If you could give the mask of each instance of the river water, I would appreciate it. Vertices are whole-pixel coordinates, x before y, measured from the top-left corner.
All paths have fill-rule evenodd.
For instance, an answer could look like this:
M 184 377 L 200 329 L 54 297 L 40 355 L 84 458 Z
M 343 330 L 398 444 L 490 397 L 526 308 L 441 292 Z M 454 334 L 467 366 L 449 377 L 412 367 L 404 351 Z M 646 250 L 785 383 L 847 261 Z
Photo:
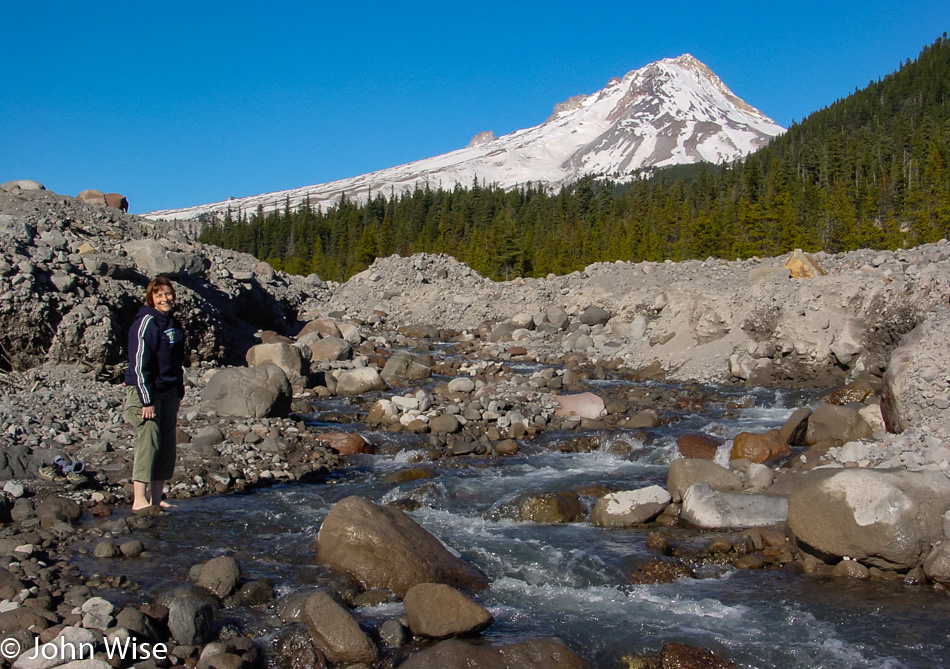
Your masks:
M 124 561 L 120 568 L 151 591 L 186 579 L 190 565 L 227 553 L 240 561 L 246 577 L 269 577 L 280 595 L 309 588 L 323 572 L 314 562 L 314 543 L 320 524 L 336 501 L 354 494 L 382 503 L 409 497 L 422 505 L 409 515 L 491 578 L 491 587 L 476 597 L 496 618 L 482 638 L 497 644 L 539 637 L 557 637 L 599 667 L 625 667 L 624 654 L 655 654 L 665 642 L 676 641 L 709 648 L 743 667 L 950 667 L 950 594 L 897 583 L 821 580 L 781 570 L 737 570 L 730 567 L 704 568 L 700 578 L 684 578 L 670 584 L 631 585 L 626 575 L 633 562 L 656 557 L 643 546 L 649 529 L 602 529 L 586 523 L 547 525 L 510 520 L 501 511 L 504 503 L 519 492 L 564 490 L 580 484 L 602 483 L 619 490 L 664 484 L 678 433 L 704 430 L 728 438 L 741 431 L 770 429 L 781 425 L 793 409 L 816 400 L 815 394 L 764 389 L 710 388 L 724 400 L 741 399 L 754 406 L 725 414 L 721 401 L 655 430 L 618 435 L 633 451 L 615 455 L 606 443 L 590 453 L 557 452 L 558 434 L 522 449 L 522 455 L 506 459 L 461 458 L 436 468 L 436 477 L 397 484 L 384 482 L 384 475 L 413 464 L 427 444 L 427 437 L 369 431 L 357 424 L 343 426 L 366 434 L 386 455 L 364 456 L 323 483 L 287 484 L 242 494 L 189 500 L 151 529 L 138 533 L 163 564 L 159 571 L 152 560 Z M 401 603 L 358 608 L 354 613 L 371 628 L 403 614 Z M 231 612 L 249 632 L 266 640 L 276 622 L 264 612 Z M 117 567 L 90 559 L 84 568 L 105 573 Z M 345 412 L 341 400 L 320 407 Z

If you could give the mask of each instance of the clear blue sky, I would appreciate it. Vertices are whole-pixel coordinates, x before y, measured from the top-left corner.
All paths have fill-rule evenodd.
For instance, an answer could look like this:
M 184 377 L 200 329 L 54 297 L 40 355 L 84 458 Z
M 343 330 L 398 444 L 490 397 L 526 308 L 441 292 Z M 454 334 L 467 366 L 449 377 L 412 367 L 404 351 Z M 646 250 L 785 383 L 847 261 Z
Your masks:
M 5 12 L 0 54 L 4 75 L 0 90 L 0 181 L 35 178 L 57 193 L 73 195 L 88 187 L 125 194 L 134 213 L 186 206 L 336 180 L 462 148 L 477 131 L 492 130 L 498 135 L 544 122 L 556 102 L 600 89 L 611 79 L 661 58 L 690 53 L 708 65 L 739 96 L 785 126 L 891 72 L 950 28 L 950 0 L 780 2 L 563 2 L 559 1 L 383 2 L 245 2 L 68 2 L 21 3 Z

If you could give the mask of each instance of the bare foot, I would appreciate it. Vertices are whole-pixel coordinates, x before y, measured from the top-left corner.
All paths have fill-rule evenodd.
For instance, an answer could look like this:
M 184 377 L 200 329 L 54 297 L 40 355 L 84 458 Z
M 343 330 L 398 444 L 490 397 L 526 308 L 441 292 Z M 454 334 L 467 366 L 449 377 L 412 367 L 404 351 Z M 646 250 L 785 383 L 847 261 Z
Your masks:
M 159 504 L 160 507 L 165 510 L 173 509 L 177 508 L 177 505 L 169 503 L 163 500 Z
M 161 507 L 157 505 L 148 505 L 135 510 L 133 507 L 132 513 L 136 515 L 148 516 L 152 516 L 165 515 L 165 513 Z

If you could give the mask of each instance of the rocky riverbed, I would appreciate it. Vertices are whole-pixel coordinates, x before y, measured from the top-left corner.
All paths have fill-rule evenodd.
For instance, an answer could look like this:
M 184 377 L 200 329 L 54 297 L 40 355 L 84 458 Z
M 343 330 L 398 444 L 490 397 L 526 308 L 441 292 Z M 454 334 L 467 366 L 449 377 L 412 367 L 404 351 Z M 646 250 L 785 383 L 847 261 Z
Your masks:
M 816 575 L 895 580 L 939 587 L 950 581 L 950 418 L 950 357 L 945 344 L 950 327 L 950 246 L 946 242 L 908 250 L 689 263 L 604 263 L 567 276 L 493 283 L 448 256 L 386 257 L 344 284 L 282 274 L 252 257 L 196 243 L 191 229 L 145 220 L 37 188 L 0 191 L 0 352 L 0 477 L 3 487 L 0 632 L 23 645 L 66 637 L 91 644 L 100 661 L 123 665 L 105 652 L 110 639 L 131 635 L 168 645 L 168 658 L 143 658 L 157 666 L 253 666 L 268 661 L 279 666 L 385 664 L 444 666 L 448 659 L 483 653 L 462 642 L 435 640 L 472 635 L 486 623 L 485 612 L 471 599 L 477 580 L 448 578 L 438 567 L 399 585 L 428 558 L 410 551 L 395 562 L 391 523 L 407 532 L 408 515 L 370 503 L 338 521 L 377 528 L 392 572 L 374 566 L 368 547 L 332 541 L 342 553 L 320 559 L 331 568 L 320 591 L 277 600 L 269 584 L 245 577 L 232 559 L 196 565 L 186 588 L 159 601 L 118 574 L 82 575 L 71 559 L 77 549 L 157 560 L 134 537 L 136 528 L 166 521 L 128 514 L 132 429 L 122 424 L 120 376 L 125 335 L 148 277 L 164 272 L 176 277 L 190 356 L 180 423 L 178 472 L 166 491 L 170 500 L 229 493 L 285 482 L 323 480 L 351 457 L 399 445 L 376 445 L 352 428 L 353 422 L 413 437 L 416 466 L 401 476 L 427 476 L 427 466 L 460 467 L 473 458 L 501 459 L 543 448 L 579 451 L 628 448 L 605 434 L 651 430 L 687 411 L 722 401 L 704 383 L 828 389 L 823 403 L 794 413 L 775 433 L 697 434 L 680 439 L 665 488 L 554 491 L 518 498 L 504 511 L 518 520 L 543 523 L 588 522 L 607 527 L 652 527 L 648 541 L 658 559 L 640 567 L 635 583 L 689 576 L 703 562 L 729 562 L 740 568 L 793 568 Z M 275 607 L 281 632 L 268 648 L 215 621 L 218 610 L 242 606 Z M 371 597 L 404 597 L 409 620 L 394 620 L 368 636 L 356 625 L 348 608 Z M 479 661 L 517 667 L 521 656 L 545 657 L 545 666 L 583 666 L 583 659 L 562 646 L 539 645 L 487 649 Z M 38 467 L 59 457 L 85 464 L 80 476 L 56 482 L 37 478 Z M 462 607 L 472 615 L 445 633 L 443 611 Z M 450 589 L 414 598 L 411 587 L 432 580 Z M 693 653 L 694 667 L 722 661 L 673 645 L 664 653 Z M 321 401 L 347 396 L 352 411 L 324 410 Z M 610 385 L 617 380 L 645 382 L 634 387 Z

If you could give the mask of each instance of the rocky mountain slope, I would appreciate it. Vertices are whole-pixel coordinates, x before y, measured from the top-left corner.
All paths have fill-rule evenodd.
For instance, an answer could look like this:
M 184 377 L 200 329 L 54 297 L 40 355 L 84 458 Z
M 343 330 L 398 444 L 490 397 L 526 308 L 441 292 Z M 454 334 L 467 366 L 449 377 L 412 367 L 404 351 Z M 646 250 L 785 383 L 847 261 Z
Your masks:
M 708 67 L 688 54 L 658 61 L 610 81 L 605 88 L 589 96 L 579 95 L 555 106 L 553 115 L 540 125 L 496 138 L 490 131 L 479 133 L 466 148 L 419 161 L 339 181 L 174 210 L 155 211 L 145 216 L 154 219 L 193 219 L 205 214 L 243 211 L 253 213 L 259 205 L 266 211 L 284 207 L 288 200 L 292 209 L 309 200 L 313 206 L 334 203 L 344 191 L 350 199 L 364 200 L 371 192 L 400 193 L 424 184 L 451 188 L 457 183 L 468 187 L 474 178 L 506 188 L 528 183 L 540 183 L 555 188 L 587 174 L 604 174 L 621 178 L 643 168 L 705 161 L 719 163 L 738 159 L 763 145 L 784 130 L 766 116 L 734 95 Z

